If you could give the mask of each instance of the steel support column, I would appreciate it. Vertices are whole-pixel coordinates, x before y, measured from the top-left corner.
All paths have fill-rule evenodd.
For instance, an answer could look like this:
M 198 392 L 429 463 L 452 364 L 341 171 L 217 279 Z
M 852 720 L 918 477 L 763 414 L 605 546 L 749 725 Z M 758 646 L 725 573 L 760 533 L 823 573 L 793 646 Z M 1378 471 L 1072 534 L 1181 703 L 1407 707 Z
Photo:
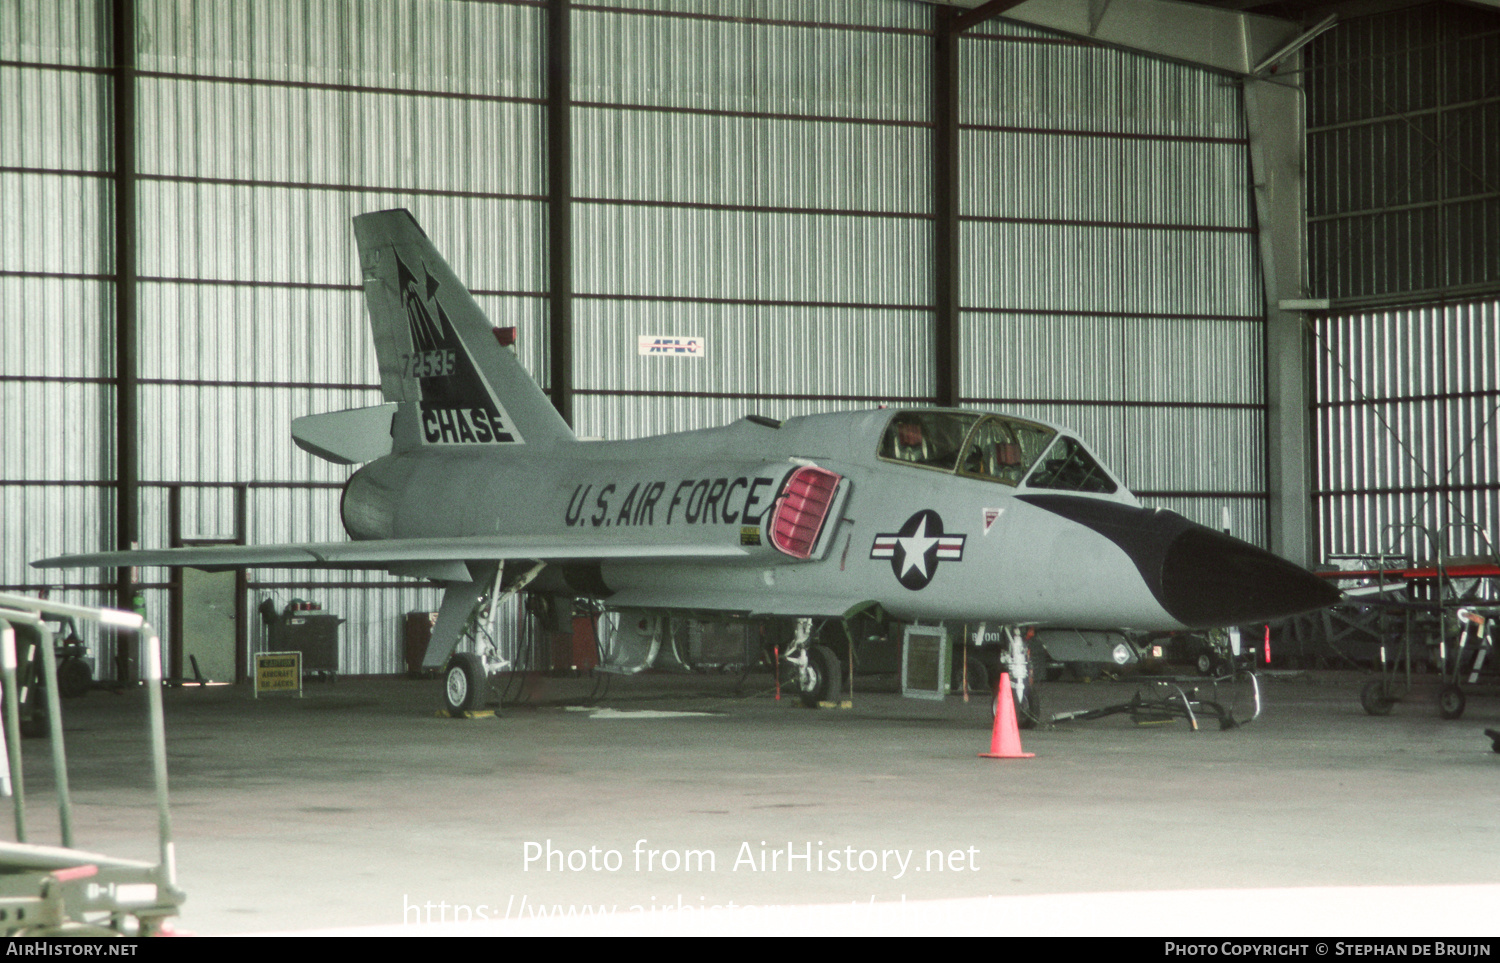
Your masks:
M 571 101 L 570 34 L 571 0 L 550 0 L 547 13 L 547 130 L 549 321 L 550 394 L 553 405 L 569 425 L 573 425 L 573 379 L 571 183 Z
M 135 48 L 136 0 L 113 0 L 113 117 L 115 265 L 116 447 L 116 547 L 127 551 L 139 543 L 138 365 L 136 303 L 137 258 L 136 253 L 137 208 L 136 183 L 136 52 Z M 117 569 L 117 605 L 130 610 L 133 601 L 132 568 Z
M 932 274 L 934 317 L 935 396 L 938 406 L 956 407 L 961 394 L 958 352 L 959 326 L 959 136 L 958 128 L 959 64 L 959 12 L 953 8 L 937 7 L 934 11 L 931 111 L 933 130 L 931 146 L 933 235 L 932 248 Z
M 1286 81 L 1247 80 L 1244 85 L 1243 106 L 1250 146 L 1250 162 L 1266 314 L 1266 419 L 1269 547 L 1279 555 L 1304 566 L 1314 561 L 1312 515 L 1312 454 L 1310 412 L 1310 346 L 1302 311 L 1282 309 L 1281 302 L 1306 299 L 1305 243 L 1304 238 L 1305 182 L 1304 163 L 1305 105 L 1302 89 Z

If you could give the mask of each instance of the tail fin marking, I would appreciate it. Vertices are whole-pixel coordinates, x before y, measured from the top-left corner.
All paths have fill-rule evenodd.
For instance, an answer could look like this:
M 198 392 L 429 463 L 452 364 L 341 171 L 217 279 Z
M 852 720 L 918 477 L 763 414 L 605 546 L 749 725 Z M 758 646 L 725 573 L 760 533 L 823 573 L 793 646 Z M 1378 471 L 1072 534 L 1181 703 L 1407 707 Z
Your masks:
M 483 312 L 408 212 L 399 210 L 360 215 L 354 219 L 369 309 L 385 398 L 411 410 L 418 444 L 451 446 L 534 444 L 574 440 L 573 433 L 513 354 L 499 344 Z

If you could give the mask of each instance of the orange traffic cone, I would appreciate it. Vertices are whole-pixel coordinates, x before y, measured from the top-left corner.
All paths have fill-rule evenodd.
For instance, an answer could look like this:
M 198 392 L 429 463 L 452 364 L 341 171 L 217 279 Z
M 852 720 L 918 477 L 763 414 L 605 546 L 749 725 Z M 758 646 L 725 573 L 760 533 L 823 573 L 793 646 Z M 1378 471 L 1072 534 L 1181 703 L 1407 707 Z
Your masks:
M 997 695 L 998 708 L 994 717 L 990 752 L 978 754 L 983 758 L 1003 759 L 1008 758 L 1034 758 L 1034 753 L 1023 753 L 1008 672 L 1002 672 Z

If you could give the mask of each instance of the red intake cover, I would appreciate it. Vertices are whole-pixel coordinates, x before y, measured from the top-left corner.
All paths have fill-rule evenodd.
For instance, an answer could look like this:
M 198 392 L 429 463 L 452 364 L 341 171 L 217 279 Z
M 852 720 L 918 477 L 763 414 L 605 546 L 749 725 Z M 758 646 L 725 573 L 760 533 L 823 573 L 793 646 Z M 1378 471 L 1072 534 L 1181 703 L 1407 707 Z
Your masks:
M 777 549 L 793 557 L 805 559 L 810 557 L 842 476 L 831 471 L 811 466 L 796 468 L 786 483 L 783 495 L 777 505 L 770 527 L 771 541 Z

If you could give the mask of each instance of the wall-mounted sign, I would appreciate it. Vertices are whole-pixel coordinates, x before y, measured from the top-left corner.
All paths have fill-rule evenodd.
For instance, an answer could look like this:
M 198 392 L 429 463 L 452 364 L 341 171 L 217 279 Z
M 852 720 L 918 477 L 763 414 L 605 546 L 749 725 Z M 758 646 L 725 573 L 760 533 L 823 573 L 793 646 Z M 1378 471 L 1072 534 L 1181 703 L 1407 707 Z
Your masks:
M 642 335 L 638 339 L 638 354 L 643 356 L 684 357 L 704 357 L 704 338 L 695 336 L 664 336 Z

